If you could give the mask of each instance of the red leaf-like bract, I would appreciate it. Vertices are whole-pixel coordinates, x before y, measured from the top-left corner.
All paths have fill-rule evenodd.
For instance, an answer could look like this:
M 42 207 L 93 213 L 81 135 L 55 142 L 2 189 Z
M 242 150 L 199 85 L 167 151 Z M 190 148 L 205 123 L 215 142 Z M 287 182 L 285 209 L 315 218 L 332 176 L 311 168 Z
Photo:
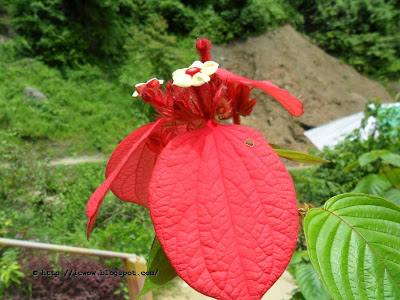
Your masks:
M 146 142 L 146 140 L 151 133 L 162 125 L 165 119 L 159 119 L 158 121 L 149 124 L 142 127 L 137 130 L 141 132 L 141 136 L 132 144 L 130 149 L 126 152 L 125 156 L 121 159 L 117 167 L 111 172 L 107 178 L 95 191 L 91 196 L 87 204 L 86 213 L 88 217 L 87 233 L 87 237 L 89 240 L 89 236 L 94 224 L 98 211 L 105 196 L 113 183 L 119 176 L 124 166 L 129 160 L 134 153 L 141 144 Z M 147 129 L 142 131 L 143 127 Z
M 151 178 L 154 166 L 157 158 L 157 154 L 150 150 L 146 145 L 146 139 L 137 146 L 135 150 L 123 166 L 118 177 L 116 177 L 111 186 L 111 191 L 120 199 L 124 201 L 133 202 L 148 208 L 148 185 Z M 114 151 L 107 166 L 106 173 L 106 179 L 113 173 L 112 172 L 119 164 L 132 147 L 153 124 L 151 123 L 136 130 L 123 140 Z
M 296 197 L 292 180 L 279 157 L 258 132 L 251 128 L 238 125 L 218 125 L 210 121 L 205 127 L 177 136 L 162 151 L 155 166 L 149 187 L 150 211 L 156 234 L 165 252 L 179 276 L 195 289 L 204 294 L 219 299 L 260 299 L 263 295 L 283 273 L 289 262 L 296 245 L 298 229 L 298 219 Z
M 219 68 L 216 74 L 223 81 L 229 83 L 233 83 L 235 82 L 243 84 L 252 86 L 260 89 L 267 93 L 277 100 L 281 105 L 285 107 L 292 116 L 301 116 L 303 113 L 303 104 L 297 98 L 293 96 L 287 91 L 278 87 L 272 83 L 268 81 L 257 81 L 253 80 L 237 75 L 226 70 L 221 68 Z

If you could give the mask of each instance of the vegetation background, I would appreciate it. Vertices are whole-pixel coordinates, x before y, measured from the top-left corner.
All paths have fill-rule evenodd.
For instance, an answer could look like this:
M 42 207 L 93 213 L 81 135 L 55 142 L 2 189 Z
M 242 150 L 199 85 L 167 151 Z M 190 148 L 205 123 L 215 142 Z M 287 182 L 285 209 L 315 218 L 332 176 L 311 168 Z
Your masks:
M 55 158 L 101 153 L 108 157 L 123 138 L 153 117 L 154 111 L 151 107 L 130 97 L 137 82 L 144 82 L 153 77 L 169 79 L 173 70 L 189 64 L 197 58 L 193 45 L 196 37 L 205 36 L 215 43 L 223 43 L 252 36 L 288 23 L 310 38 L 327 52 L 340 58 L 361 72 L 386 84 L 400 79 L 400 2 L 393 0 L 338 0 L 334 1 L 314 0 L 224 0 L 220 1 L 154 0 L 0 0 L 0 235 L 4 237 L 135 253 L 147 256 L 154 234 L 148 212 L 138 206 L 120 201 L 109 192 L 89 243 L 85 237 L 86 225 L 85 206 L 92 192 L 104 179 L 105 162 L 80 164 L 71 166 L 52 166 L 48 163 Z M 319 167 L 292 172 L 300 202 L 310 202 L 318 206 L 334 195 L 352 190 L 360 179 L 379 170 L 379 160 L 363 168 L 356 168 L 346 173 L 342 169 L 367 151 L 387 149 L 397 154 L 400 148 L 399 133 L 393 130 L 399 123 L 389 123 L 396 117 L 376 109 L 369 112 L 379 117 L 382 134 L 379 139 L 359 140 L 357 133 L 333 150 L 327 149 L 319 155 L 329 159 L 332 163 Z M 49 277 L 42 282 L 32 281 L 28 274 L 35 264 L 47 263 L 56 268 L 61 266 L 58 256 L 35 255 L 12 248 L 0 248 L 0 297 L 40 297 L 41 293 L 49 293 L 49 287 L 59 284 Z M 63 293 L 72 297 L 90 291 L 93 299 L 124 297 L 124 290 L 117 283 L 109 281 L 106 285 L 110 293 L 97 291 L 98 282 L 86 282 L 79 288 L 52 289 L 51 294 Z M 121 267 L 118 261 L 86 262 L 71 259 L 70 263 L 91 268 L 99 268 L 99 262 L 110 268 Z

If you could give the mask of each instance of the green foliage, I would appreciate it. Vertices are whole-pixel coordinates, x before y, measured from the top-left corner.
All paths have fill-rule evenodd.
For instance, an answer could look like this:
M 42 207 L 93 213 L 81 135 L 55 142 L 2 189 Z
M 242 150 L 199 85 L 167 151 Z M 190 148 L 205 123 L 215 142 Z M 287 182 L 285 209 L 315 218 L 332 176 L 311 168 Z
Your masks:
M 373 151 L 365 153 L 359 157 L 358 162 L 359 160 L 359 165 L 362 167 L 376 160 L 380 157 L 380 151 Z
M 193 1 L 164 0 L 162 1 L 151 1 L 155 13 L 163 17 L 167 22 L 169 27 L 169 31 L 179 35 L 188 35 L 193 37 L 206 36 L 214 42 L 225 42 L 237 38 L 242 38 L 259 33 L 269 28 L 274 28 L 288 20 L 288 16 L 285 11 L 283 1 L 263 0 L 255 0 L 251 1 L 247 0 L 206 1 Z
M 295 289 L 290 293 L 291 297 L 290 300 L 306 300 L 303 295 L 299 288 Z
M 400 190 L 398 189 L 390 189 L 383 195 L 383 199 L 384 198 L 395 203 L 400 206 Z
M 144 283 L 143 287 L 140 293 L 136 299 L 139 300 L 145 295 L 149 292 L 154 290 L 166 284 L 172 280 L 177 276 L 176 271 L 175 271 L 161 246 L 159 240 L 155 237 L 149 254 L 148 261 L 148 271 L 156 271 L 158 272 L 157 276 L 147 276 Z
M 111 250 L 146 255 L 150 247 L 151 242 L 154 237 L 154 232 L 148 212 L 145 208 L 118 200 L 115 196 L 109 193 L 103 203 L 104 208 L 103 213 L 99 213 L 95 229 L 90 241 L 86 241 L 86 231 L 87 219 L 85 213 L 87 201 L 92 193 L 101 183 L 104 179 L 105 163 L 97 164 L 90 163 L 67 167 L 50 167 L 45 161 L 39 160 L 31 155 L 28 149 L 12 146 L 5 142 L 0 150 L 2 160 L 8 161 L 9 166 L 0 168 L 0 199 L 2 206 L 0 217 L 2 236 L 10 238 L 29 239 L 34 238 L 42 242 Z M 23 211 L 19 207 L 24 207 Z
M 307 251 L 302 250 L 300 251 L 296 251 L 294 252 L 288 267 L 287 269 L 294 277 L 299 288 L 293 290 L 291 294 L 292 296 L 291 300 L 299 299 L 303 300 L 326 299 L 331 299 L 328 293 L 324 287 L 318 275 L 315 270 L 310 263 L 310 259 Z
M 400 149 L 400 107 L 396 106 L 388 108 L 383 107 L 378 101 L 374 101 L 367 105 L 364 111 L 365 117 L 362 122 L 363 125 L 362 128 L 366 127 L 370 117 L 373 117 L 377 120 L 373 128 L 372 132 L 369 133 L 368 143 L 368 147 L 372 149 L 384 149 L 395 152 Z M 355 140 L 359 140 L 359 138 L 355 136 Z
M 16 60 L 8 51 L 12 46 L 8 43 L 0 44 L 0 58 L 5 58 L 0 61 L 0 81 L 2 82 L 0 90 L 0 130 L 14 132 L 20 140 L 36 144 L 45 144 L 57 139 L 65 145 L 64 154 L 100 151 L 109 154 L 120 141 L 139 126 L 145 123 L 150 119 L 151 113 L 149 106 L 140 101 L 130 97 L 134 86 L 124 89 L 112 82 L 106 82 L 104 73 L 97 67 L 85 65 L 76 70 L 68 70 L 63 74 L 59 71 L 35 60 L 29 59 Z M 46 95 L 47 99 L 41 100 L 30 98 L 24 95 L 25 87 L 34 87 Z
M 268 0 L 248 0 L 206 1 L 193 3 L 179 0 L 146 1 L 120 0 L 116 1 L 98 0 L 81 1 L 45 0 L 35 0 L 27 2 L 23 0 L 16 0 L 10 4 L 9 12 L 11 15 L 13 28 L 20 35 L 17 39 L 19 54 L 34 57 L 50 65 L 60 67 L 68 66 L 77 67 L 83 63 L 97 63 L 108 69 L 112 64 L 124 65 L 126 59 L 138 58 L 138 53 L 132 54 L 131 50 L 148 52 L 151 63 L 156 61 L 150 55 L 157 56 L 157 62 L 161 64 L 173 64 L 167 60 L 176 57 L 173 49 L 164 49 L 165 54 L 159 54 L 159 46 L 148 45 L 142 35 L 152 37 L 151 41 L 167 46 L 174 43 L 171 39 L 165 44 L 166 35 L 164 27 L 168 26 L 168 32 L 183 37 L 193 37 L 205 36 L 216 42 L 224 42 L 237 38 L 242 38 L 259 33 L 269 28 L 275 28 L 290 19 L 300 23 L 299 15 L 284 1 Z M 99 63 L 99 59 L 107 61 Z M 160 36 L 156 35 L 159 30 Z
M 277 154 L 281 157 L 294 161 L 305 163 L 327 163 L 330 162 L 326 160 L 317 156 L 305 153 L 283 149 L 274 149 Z
M 296 277 L 296 270 L 300 264 L 309 263 L 309 258 L 308 254 L 306 250 L 295 250 L 293 254 L 288 266 L 287 270 L 295 277 Z
M 377 121 L 376 124 L 375 131 L 379 132 L 379 135 L 376 139 L 377 143 L 384 144 L 388 144 L 388 150 L 395 151 L 399 149 L 400 141 L 399 143 L 400 129 L 400 107 L 385 108 L 381 107 L 377 104 L 376 108 L 372 107 L 366 111 L 367 116 L 371 116 L 375 117 Z
M 304 16 L 304 27 L 297 26 L 313 38 L 323 48 L 329 52 L 344 59 L 348 63 L 360 71 L 383 78 L 398 78 L 400 74 L 400 9 L 399 2 L 395 0 L 360 0 L 352 1 L 346 0 L 334 1 L 316 0 L 312 1 L 298 0 L 291 0 L 291 4 Z
M 400 194 L 400 168 L 393 168 L 393 166 L 400 167 L 400 156 L 387 150 L 376 150 L 362 154 L 357 161 L 347 166 L 344 170 L 348 171 L 357 166 L 363 167 L 376 161 L 378 162 L 379 174 L 369 174 L 362 178 L 357 184 L 352 192 L 370 194 L 382 197 L 390 200 L 394 199 L 394 202 L 397 203 L 397 190 Z M 391 198 L 386 198 L 386 195 Z
M 275 28 L 282 24 L 289 19 L 285 11 L 285 7 L 282 1 L 266 0 L 256 0 L 252 1 L 242 0 L 243 1 L 232 0 L 228 1 L 217 1 L 212 4 L 196 10 L 196 26 L 192 33 L 195 36 L 205 36 L 215 42 L 225 42 L 237 38 L 243 38 L 260 33 L 266 30 Z
M 59 66 L 72 66 L 76 67 L 85 62 L 92 62 L 97 59 L 118 60 L 120 56 L 120 50 L 125 41 L 127 25 L 136 21 L 135 12 L 140 16 L 146 11 L 143 6 L 132 1 L 122 0 L 117 1 L 97 0 L 82 1 L 42 0 L 27 1 L 23 0 L 17 0 L 12 2 L 10 10 L 14 30 L 28 42 L 24 44 L 23 51 L 24 55 L 34 56 L 50 65 Z
M 390 182 L 388 180 L 385 176 L 382 176 L 374 174 L 369 174 L 361 179 L 360 181 L 354 189 L 353 192 L 358 193 L 362 193 L 375 195 L 382 196 L 386 190 L 388 190 L 391 186 Z
M 173 0 L 164 0 L 160 1 L 157 1 L 157 5 L 155 7 L 155 12 L 167 21 L 169 29 L 169 31 L 178 34 L 187 34 L 192 31 L 195 26 L 196 19 L 196 15 L 194 11 L 183 4 L 179 1 Z
M 370 174 L 378 174 L 381 167 L 381 160 L 377 159 L 361 168 L 356 168 L 358 163 L 358 159 L 364 155 L 362 160 L 367 162 L 369 157 L 373 157 L 377 155 L 392 153 L 390 156 L 386 156 L 386 160 L 392 158 L 400 148 L 400 136 L 398 133 L 397 123 L 392 121 L 400 116 L 400 111 L 397 107 L 387 108 L 382 108 L 378 102 L 373 105 L 367 104 L 365 112 L 366 116 L 362 123 L 362 127 L 349 136 L 341 143 L 333 149 L 325 148 L 322 152 L 316 153 L 319 157 L 323 157 L 331 162 L 318 166 L 320 167 L 307 170 L 291 171 L 299 201 L 302 202 L 310 202 L 315 206 L 320 206 L 325 200 L 330 198 L 335 195 L 352 191 L 362 178 Z M 367 140 L 361 140 L 362 133 L 366 131 L 368 120 L 371 116 L 375 117 L 376 121 L 374 128 L 370 131 Z M 374 151 L 373 154 L 364 154 Z
M 137 62 L 141 54 L 128 52 L 135 46 L 139 47 L 139 52 L 152 47 L 140 40 L 141 33 L 146 31 L 148 27 L 156 29 L 165 19 L 169 32 L 180 38 L 204 36 L 217 43 L 227 42 L 233 39 L 244 38 L 258 34 L 268 29 L 273 29 L 285 23 L 289 22 L 315 39 L 319 45 L 354 66 L 360 71 L 386 78 L 397 78 L 400 73 L 400 27 L 400 11 L 397 1 L 370 0 L 313 1 L 293 0 L 289 2 L 280 0 L 233 0 L 215 1 L 205 0 L 193 2 L 184 0 L 141 1 L 125 0 L 112 1 L 106 0 L 73 1 L 53 0 L 13 1 L 1 0 L 11 16 L 12 26 L 18 34 L 16 41 L 19 54 L 36 58 L 50 65 L 60 67 L 70 66 L 77 67 L 83 63 L 94 63 L 108 70 L 124 65 L 125 60 Z M 168 64 L 168 58 L 173 57 L 173 51 L 163 60 L 158 61 L 162 64 Z M 2 20 L 0 26 L 6 28 Z M 157 56 L 158 46 L 154 50 Z M 141 65 L 148 66 L 148 62 Z M 153 38 L 157 35 L 151 34 Z
M 132 83 L 146 82 L 148 79 L 156 77 L 166 80 L 171 79 L 171 75 L 174 70 L 190 65 L 198 56 L 194 48 L 194 39 L 179 39 L 175 36 L 167 34 L 168 25 L 164 19 L 153 15 L 149 20 L 149 25 L 144 27 L 134 26 L 130 29 L 128 38 L 124 47 L 128 55 L 126 60 L 120 70 L 119 82 L 127 86 L 132 86 Z
M 318 275 L 318 274 L 310 263 L 305 264 L 301 264 L 297 266 L 296 271 L 296 281 L 303 295 L 306 300 L 312 300 L 316 299 L 325 300 L 330 300 L 331 298 L 322 283 Z
M 10 0 L 0 0 L 0 34 L 7 34 L 9 30 L 9 21 L 6 16 L 7 11 L 10 3 Z
M 18 252 L 14 249 L 11 248 L 4 251 L 1 258 L 0 263 L 0 296 L 3 295 L 5 289 L 6 289 L 13 283 L 21 284 L 20 279 L 26 276 L 24 273 L 20 271 L 21 267 L 18 263 Z
M 319 274 L 325 286 L 334 299 L 400 299 L 400 206 L 375 196 L 362 194 L 344 194 L 333 197 L 326 202 L 323 208 L 313 208 L 308 212 L 304 222 L 304 229 L 311 261 Z

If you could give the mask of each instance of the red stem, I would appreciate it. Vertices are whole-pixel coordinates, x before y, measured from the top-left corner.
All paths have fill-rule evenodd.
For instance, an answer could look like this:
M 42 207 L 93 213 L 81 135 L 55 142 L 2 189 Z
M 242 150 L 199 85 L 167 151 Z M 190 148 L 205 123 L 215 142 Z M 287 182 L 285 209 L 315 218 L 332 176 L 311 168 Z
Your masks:
M 240 125 L 240 118 L 239 114 L 238 114 L 235 112 L 234 112 L 232 117 L 233 119 L 233 123 L 239 125 Z
M 196 43 L 196 47 L 198 52 L 200 56 L 200 59 L 203 63 L 207 61 L 211 61 L 211 56 L 210 51 L 211 47 L 211 43 L 208 39 L 204 38 L 199 38 Z

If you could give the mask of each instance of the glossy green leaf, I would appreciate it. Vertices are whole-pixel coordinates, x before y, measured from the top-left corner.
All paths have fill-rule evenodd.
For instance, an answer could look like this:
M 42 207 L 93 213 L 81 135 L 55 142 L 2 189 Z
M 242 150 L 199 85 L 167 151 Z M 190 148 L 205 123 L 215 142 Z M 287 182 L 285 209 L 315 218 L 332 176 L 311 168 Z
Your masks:
M 335 300 L 379 299 L 392 300 L 400 299 L 400 207 L 389 201 L 376 196 L 361 194 L 343 194 L 334 197 L 327 201 L 323 208 L 314 208 L 309 211 L 304 222 L 304 229 L 311 262 L 319 274 L 324 285 Z
M 352 192 L 359 193 L 371 194 L 379 196 L 383 196 L 384 192 L 391 187 L 391 184 L 389 180 L 384 176 L 373 174 L 369 174 L 361 179 Z
M 145 282 L 141 291 L 137 298 L 137 300 L 141 299 L 145 294 L 156 289 L 174 279 L 177 275 L 165 253 L 160 244 L 156 236 L 155 238 L 150 251 L 149 257 L 148 268 L 149 271 L 158 271 L 156 276 L 146 276 Z
M 274 149 L 277 154 L 281 157 L 283 157 L 290 160 L 305 163 L 328 163 L 329 161 L 311 154 L 303 153 L 289 150 L 279 149 Z
M 305 264 L 300 264 L 296 269 L 296 281 L 303 295 L 306 300 L 316 300 L 314 299 L 323 300 L 330 300 L 331 298 L 329 294 L 326 290 L 321 281 L 318 274 L 310 263 Z
M 391 189 L 384 194 L 383 198 L 384 198 L 395 203 L 400 206 L 400 190 L 398 189 Z
M 388 152 L 380 155 L 380 157 L 384 163 L 390 164 L 397 167 L 400 167 L 400 155 L 394 153 Z
M 359 163 L 361 167 L 362 167 L 376 160 L 380 157 L 381 151 L 373 151 L 365 153 L 359 157 Z

